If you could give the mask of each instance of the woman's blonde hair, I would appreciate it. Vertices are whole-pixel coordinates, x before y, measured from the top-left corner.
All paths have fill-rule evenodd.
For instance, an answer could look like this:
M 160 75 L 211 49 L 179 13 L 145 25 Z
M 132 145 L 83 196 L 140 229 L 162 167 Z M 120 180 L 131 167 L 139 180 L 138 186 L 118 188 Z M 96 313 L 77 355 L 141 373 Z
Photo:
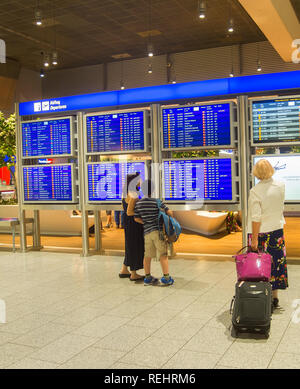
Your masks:
M 265 159 L 260 159 L 255 165 L 253 169 L 253 173 L 255 177 L 256 177 L 260 180 L 266 180 L 270 178 L 274 175 L 275 171 L 270 162 Z

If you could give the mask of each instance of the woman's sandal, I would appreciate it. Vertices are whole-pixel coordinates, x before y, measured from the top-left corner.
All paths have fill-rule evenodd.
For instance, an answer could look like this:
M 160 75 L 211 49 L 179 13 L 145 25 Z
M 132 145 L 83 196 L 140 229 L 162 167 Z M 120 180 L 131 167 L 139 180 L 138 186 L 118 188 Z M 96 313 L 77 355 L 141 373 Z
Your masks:
M 143 281 L 145 277 L 143 276 L 136 278 L 131 279 L 133 278 L 130 278 L 130 281 L 134 281 L 138 282 L 139 281 Z
M 131 274 L 130 273 L 126 274 L 128 273 L 119 273 L 119 278 L 130 278 L 131 276 Z
M 279 299 L 277 298 L 273 298 L 273 304 L 274 308 L 277 308 L 279 304 Z

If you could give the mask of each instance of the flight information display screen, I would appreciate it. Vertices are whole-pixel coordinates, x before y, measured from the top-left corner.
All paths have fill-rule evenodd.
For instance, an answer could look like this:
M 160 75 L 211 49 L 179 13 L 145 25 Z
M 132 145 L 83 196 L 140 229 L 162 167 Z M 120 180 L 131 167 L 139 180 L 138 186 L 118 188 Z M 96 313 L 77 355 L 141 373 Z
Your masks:
M 63 118 L 59 119 L 41 121 L 23 122 L 22 125 L 22 157 L 34 157 L 53 156 L 70 155 L 72 154 L 71 139 L 71 118 Z
M 222 147 L 231 145 L 231 103 L 223 103 L 221 104 L 201 105 L 193 106 L 166 108 L 162 109 L 163 139 L 163 149 L 176 149 L 206 147 Z
M 283 154 L 281 155 L 271 155 L 255 156 L 253 158 L 253 164 L 255 165 L 259 160 L 264 159 L 268 160 L 275 170 L 273 177 L 274 179 L 285 183 L 285 200 L 292 202 L 300 202 L 300 155 L 291 155 Z M 260 181 L 255 178 L 255 185 Z
M 213 201 L 233 201 L 232 172 L 232 158 L 216 158 L 214 159 L 168 160 L 163 161 L 164 187 L 164 197 L 166 201 L 192 201 L 196 200 Z
M 72 171 L 72 167 L 69 163 L 68 165 L 49 165 L 29 166 L 23 167 L 24 197 L 24 202 L 42 202 L 46 203 L 57 202 L 72 202 L 73 198 L 73 192 L 72 188 L 73 182 Z
M 254 145 L 268 145 L 273 144 L 277 145 L 281 143 L 292 142 L 292 143 L 299 142 L 300 144 L 300 98 L 290 98 L 286 99 L 278 99 L 258 101 L 252 101 L 252 141 Z
M 145 150 L 145 115 L 144 111 L 113 113 L 97 115 L 90 115 L 86 117 L 87 145 L 87 153 L 93 153 L 126 152 L 136 152 Z
M 88 173 L 88 197 L 89 201 L 121 201 L 122 197 L 123 187 L 124 186 L 127 174 L 139 172 L 142 180 L 145 180 L 145 162 L 125 162 L 123 163 L 92 163 L 87 165 Z

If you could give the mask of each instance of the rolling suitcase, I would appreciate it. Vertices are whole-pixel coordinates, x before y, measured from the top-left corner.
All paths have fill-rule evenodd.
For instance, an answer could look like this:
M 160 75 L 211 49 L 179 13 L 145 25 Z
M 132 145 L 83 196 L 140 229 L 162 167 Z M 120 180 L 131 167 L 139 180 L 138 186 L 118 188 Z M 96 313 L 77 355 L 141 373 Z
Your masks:
M 230 312 L 232 316 L 233 335 L 237 336 L 239 332 L 259 332 L 265 334 L 266 338 L 268 338 L 270 329 L 272 310 L 271 311 L 272 303 L 272 290 L 270 282 L 254 282 L 242 281 L 235 284 L 235 295 L 231 303 Z

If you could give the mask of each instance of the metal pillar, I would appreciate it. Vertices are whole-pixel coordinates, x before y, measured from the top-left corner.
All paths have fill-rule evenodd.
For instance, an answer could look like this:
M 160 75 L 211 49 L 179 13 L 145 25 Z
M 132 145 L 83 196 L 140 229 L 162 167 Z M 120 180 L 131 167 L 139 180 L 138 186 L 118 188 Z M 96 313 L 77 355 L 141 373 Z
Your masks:
M 98 252 L 102 252 L 102 244 L 101 225 L 101 211 L 94 211 L 94 215 L 95 233 L 95 250 Z
M 23 253 L 27 251 L 27 246 L 26 225 L 25 220 L 26 216 L 25 211 L 23 208 L 23 198 L 22 175 L 22 169 L 21 134 L 20 120 L 19 111 L 19 104 L 15 103 L 16 127 L 16 166 L 17 170 L 16 185 L 18 201 L 19 220 L 20 224 L 20 251 Z
M 246 96 L 238 96 L 239 118 L 239 147 L 240 169 L 240 199 L 242 215 L 242 227 L 243 247 L 247 245 L 247 225 L 248 203 L 248 193 L 249 189 L 248 187 L 249 161 L 249 148 L 247 147 L 249 142 L 248 115 L 247 116 L 248 104 L 248 100 Z
M 85 158 L 83 141 L 84 137 L 83 130 L 83 115 L 81 112 L 77 114 L 77 122 L 78 144 L 78 155 L 79 177 L 79 195 L 81 207 L 82 229 L 82 251 L 81 255 L 85 257 L 89 255 L 89 241 L 88 218 L 88 213 L 85 206 L 85 190 L 84 192 L 85 184 L 85 179 L 84 181 L 85 173 L 85 163 L 84 158 Z
M 33 235 L 33 248 L 36 249 L 40 250 L 42 248 L 41 244 L 40 229 L 40 211 L 38 210 L 34 210 L 34 219 L 33 230 L 34 228 Z
M 160 141 L 160 128 L 159 117 L 160 117 L 159 113 L 160 105 L 155 104 L 151 106 L 151 113 L 152 133 L 151 140 L 152 156 L 151 173 L 151 177 L 155 185 L 155 195 L 157 198 L 161 198 L 160 172 L 161 164 Z

